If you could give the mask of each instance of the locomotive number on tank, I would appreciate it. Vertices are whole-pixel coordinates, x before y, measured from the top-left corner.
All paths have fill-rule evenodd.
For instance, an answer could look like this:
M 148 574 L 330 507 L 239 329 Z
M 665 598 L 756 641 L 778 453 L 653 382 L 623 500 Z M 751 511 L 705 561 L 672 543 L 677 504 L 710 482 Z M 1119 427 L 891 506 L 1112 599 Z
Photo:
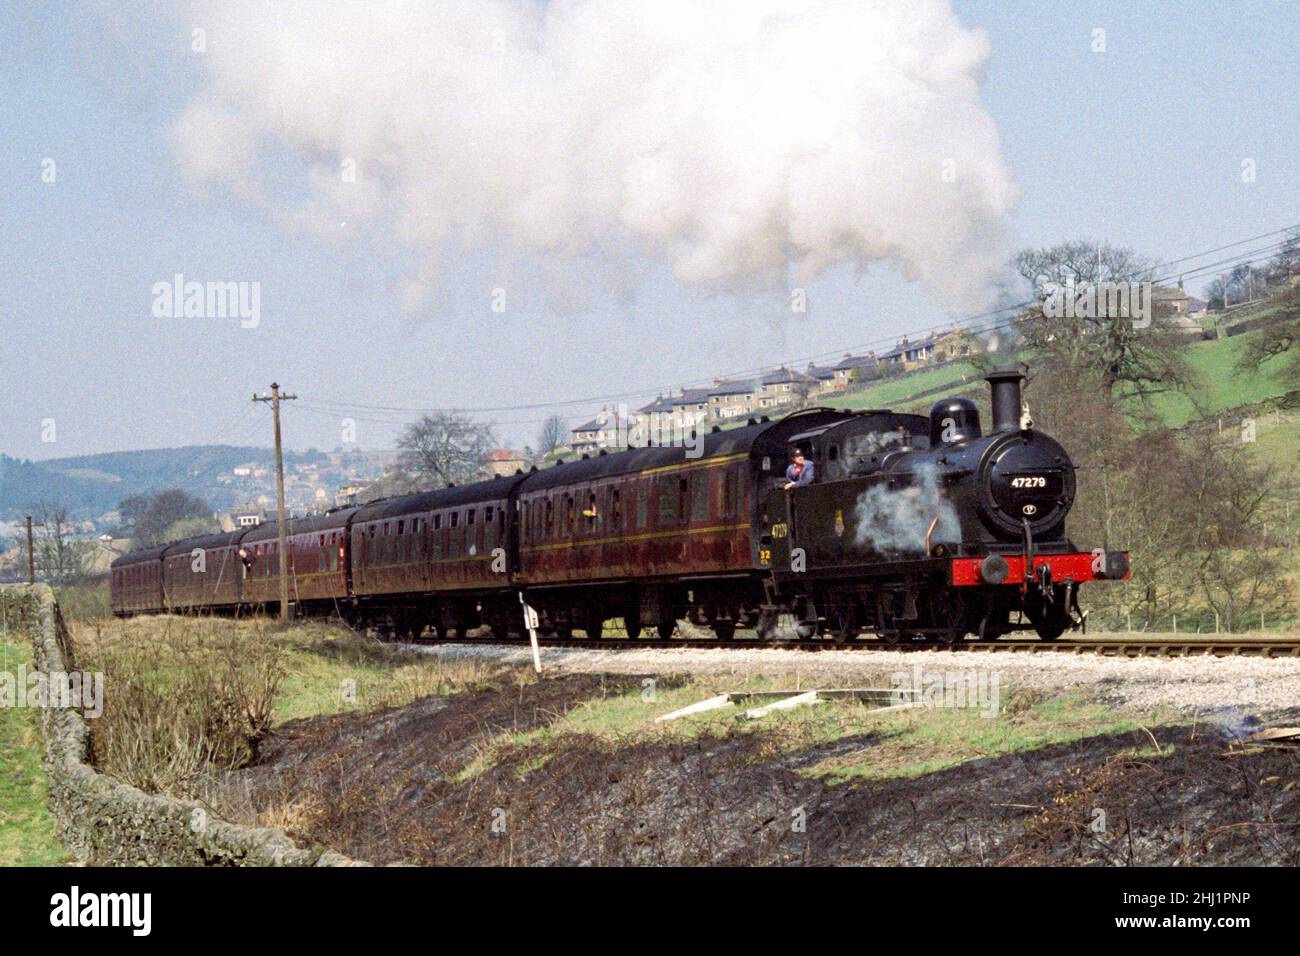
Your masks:
M 1010 483 L 1012 488 L 1020 489 L 1047 488 L 1047 478 L 1044 476 L 1018 476 L 1011 479 Z

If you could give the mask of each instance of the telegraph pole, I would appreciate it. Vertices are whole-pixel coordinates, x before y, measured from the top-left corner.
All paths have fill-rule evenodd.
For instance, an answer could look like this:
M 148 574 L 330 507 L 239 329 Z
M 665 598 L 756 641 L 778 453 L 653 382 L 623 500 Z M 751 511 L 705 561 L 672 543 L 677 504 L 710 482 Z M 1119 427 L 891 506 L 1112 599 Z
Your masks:
M 274 424 L 274 436 L 277 494 L 278 546 L 280 589 L 280 616 L 282 622 L 289 622 L 288 556 L 286 546 L 286 524 L 284 478 L 280 418 L 280 402 L 296 399 L 296 395 L 280 393 L 278 383 L 271 384 L 271 394 L 263 396 L 254 395 L 252 400 L 256 402 L 269 402 L 272 408 Z
M 35 585 L 34 549 L 33 542 L 33 527 L 32 518 L 29 514 L 26 518 L 26 525 L 28 552 L 29 580 L 29 584 Z

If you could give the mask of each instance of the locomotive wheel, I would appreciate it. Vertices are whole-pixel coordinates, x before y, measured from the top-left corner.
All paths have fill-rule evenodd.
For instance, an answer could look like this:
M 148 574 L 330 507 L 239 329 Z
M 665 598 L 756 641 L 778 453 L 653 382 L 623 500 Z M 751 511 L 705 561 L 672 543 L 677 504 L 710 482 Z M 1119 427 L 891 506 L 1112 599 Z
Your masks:
M 665 621 L 661 621 L 657 626 L 657 632 L 659 637 L 666 640 L 671 638 L 676 627 L 676 622 L 673 618 Z
M 1068 627 L 1068 622 L 1054 617 L 1039 621 L 1031 615 L 1030 621 L 1034 624 L 1036 633 L 1042 641 L 1054 641 L 1060 638 Z
M 889 645 L 895 645 L 901 642 L 904 637 L 903 632 L 896 626 L 893 613 L 893 598 L 888 592 L 880 592 L 877 596 L 877 621 L 876 634 L 878 639 Z
M 584 630 L 588 639 L 595 640 L 599 639 L 603 636 L 604 620 L 603 614 L 598 611 L 593 611 L 588 614 Z
M 718 640 L 728 641 L 734 638 L 736 627 L 735 620 L 715 620 L 712 624 L 712 628 Z
M 846 605 L 840 605 L 831 609 L 831 620 L 830 635 L 833 642 L 839 644 L 856 639 L 859 635 L 861 630 L 859 623 L 859 610 L 856 600 Z
M 639 617 L 639 613 L 630 613 L 623 617 L 624 627 L 629 640 L 634 640 L 640 637 L 642 628 Z
M 963 641 L 966 633 L 965 626 L 964 603 L 960 595 L 940 589 L 933 592 L 930 603 L 934 627 L 942 629 L 938 637 L 941 642 L 950 645 L 957 645 Z
M 1025 613 L 1041 640 L 1046 641 L 1056 641 L 1069 628 L 1072 622 L 1067 614 L 1056 604 L 1045 605 L 1041 599 L 1031 600 L 1026 598 Z

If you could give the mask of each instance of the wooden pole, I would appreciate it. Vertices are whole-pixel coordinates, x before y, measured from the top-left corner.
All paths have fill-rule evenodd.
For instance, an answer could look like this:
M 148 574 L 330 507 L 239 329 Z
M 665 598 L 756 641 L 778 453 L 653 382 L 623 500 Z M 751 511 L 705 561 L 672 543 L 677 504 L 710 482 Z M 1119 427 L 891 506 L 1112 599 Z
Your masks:
M 34 561 L 33 524 L 32 516 L 28 515 L 26 518 L 26 527 L 28 555 L 29 584 L 34 585 L 36 583 Z
M 280 402 L 294 399 L 298 396 L 280 393 L 278 383 L 272 382 L 270 396 L 253 396 L 255 402 L 270 402 L 273 411 L 275 458 L 277 489 L 277 530 L 279 562 L 280 594 L 280 620 L 286 623 L 290 620 L 289 603 L 288 558 L 286 542 L 286 516 L 280 411 Z

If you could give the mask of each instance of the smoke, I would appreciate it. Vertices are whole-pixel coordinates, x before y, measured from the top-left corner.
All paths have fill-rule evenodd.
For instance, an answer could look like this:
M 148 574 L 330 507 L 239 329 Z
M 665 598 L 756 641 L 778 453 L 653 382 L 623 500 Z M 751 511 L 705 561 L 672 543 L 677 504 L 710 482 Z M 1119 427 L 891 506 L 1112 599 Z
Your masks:
M 960 524 L 952 504 L 941 495 L 938 469 L 927 463 L 912 473 L 913 482 L 909 487 L 890 490 L 882 483 L 869 488 L 860 495 L 855 507 L 854 543 L 860 548 L 887 555 L 924 556 L 926 533 L 938 513 L 939 519 L 931 535 L 931 544 L 956 544 L 960 542 Z
M 1017 191 L 1000 152 L 997 128 L 978 100 L 989 45 L 983 32 L 964 28 L 945 0 L 725 0 L 704 4 L 675 0 L 558 0 L 546 4 L 484 0 L 371 4 L 314 2 L 250 3 L 199 0 L 188 19 L 203 32 L 202 86 L 175 122 L 174 141 L 181 168 L 195 182 L 219 185 L 270 211 L 287 227 L 330 237 L 377 233 L 416 250 L 422 264 L 409 289 L 412 303 L 425 295 L 449 253 L 494 244 L 551 262 L 593 256 L 610 263 L 639 251 L 665 258 L 680 281 L 739 291 L 785 288 L 838 265 L 890 260 L 949 307 L 969 306 L 1004 259 L 1002 230 Z M 283 174 L 286 155 L 307 165 L 304 179 Z

